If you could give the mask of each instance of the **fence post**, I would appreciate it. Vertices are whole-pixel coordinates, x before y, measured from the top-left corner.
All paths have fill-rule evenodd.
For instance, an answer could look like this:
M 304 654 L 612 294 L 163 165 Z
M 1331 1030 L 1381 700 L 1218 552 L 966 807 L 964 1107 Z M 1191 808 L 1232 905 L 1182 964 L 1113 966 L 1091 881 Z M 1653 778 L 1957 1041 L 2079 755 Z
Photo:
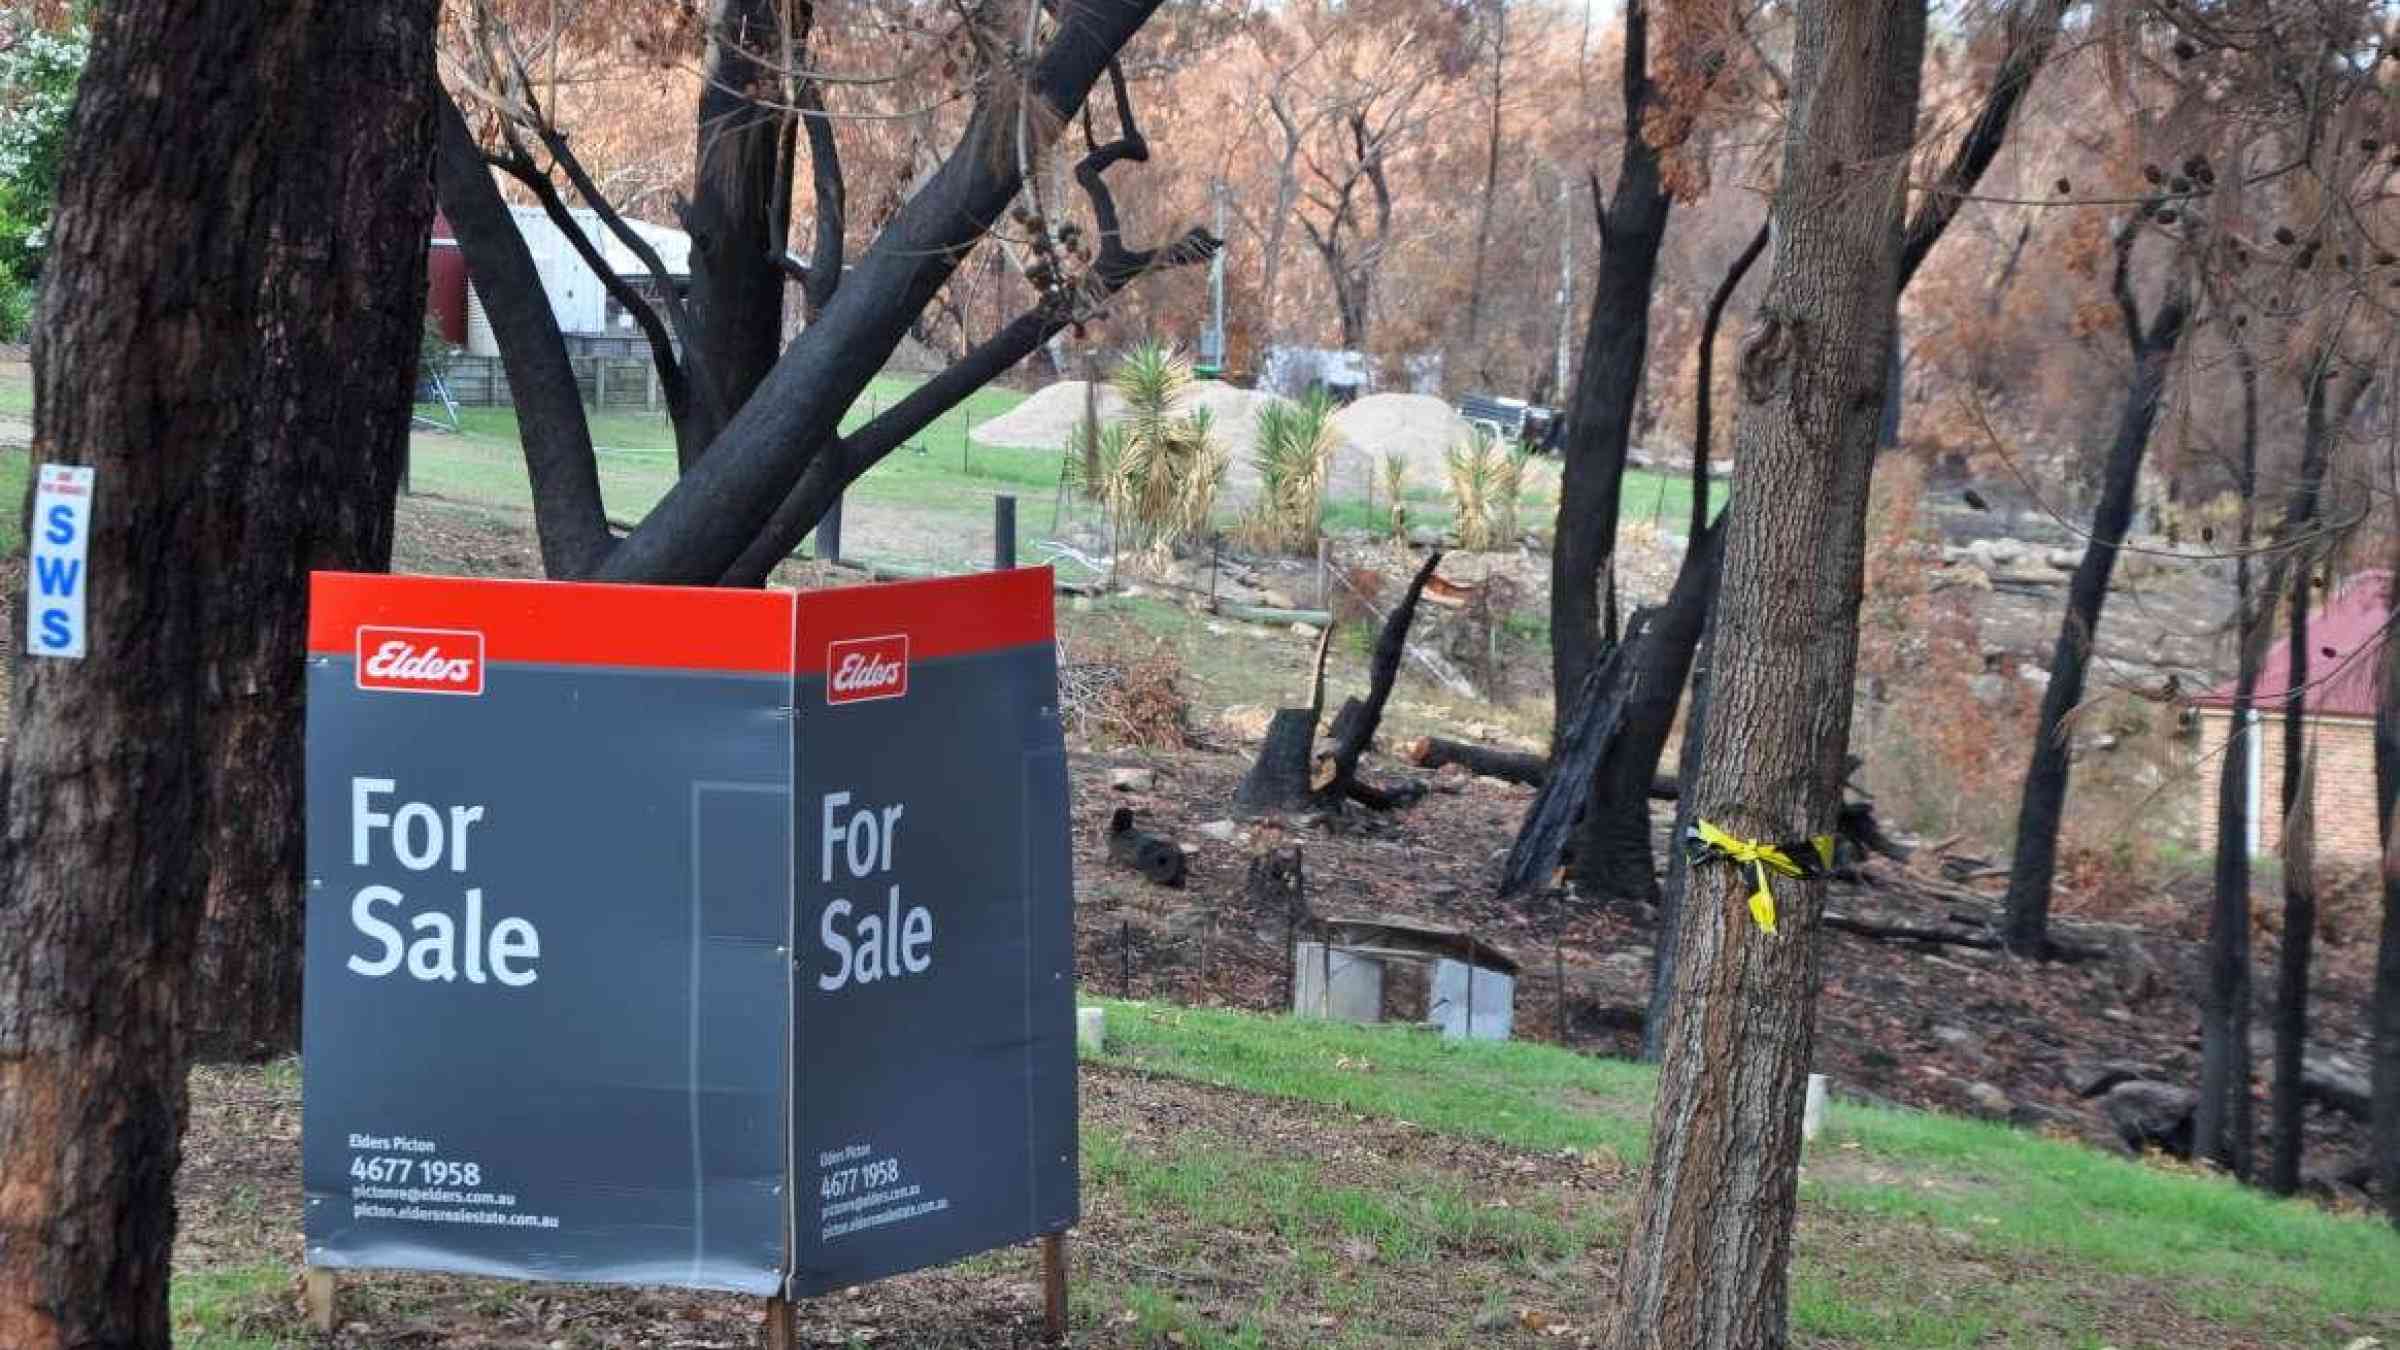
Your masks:
M 608 403 L 608 375 L 611 359 L 604 355 L 595 355 L 594 360 L 595 410 L 605 411 Z
M 1012 495 L 997 495 L 994 499 L 994 523 L 993 564 L 996 571 L 1016 568 L 1016 498 Z
M 660 391 L 656 364 L 653 362 L 645 364 L 645 409 L 653 413 L 657 410 Z
M 842 497 L 837 495 L 820 519 L 816 529 L 818 551 L 823 561 L 836 563 L 841 557 L 842 510 Z

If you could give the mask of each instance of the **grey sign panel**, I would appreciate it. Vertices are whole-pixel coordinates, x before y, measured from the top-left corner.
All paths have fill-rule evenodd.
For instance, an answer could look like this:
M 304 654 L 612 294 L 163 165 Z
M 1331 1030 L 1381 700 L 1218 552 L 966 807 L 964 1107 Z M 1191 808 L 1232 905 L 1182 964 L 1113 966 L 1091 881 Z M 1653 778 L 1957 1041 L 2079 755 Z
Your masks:
M 674 1285 L 769 1294 L 783 1285 L 790 917 L 790 682 L 778 676 L 491 663 L 472 698 L 360 687 L 355 659 L 318 653 L 309 674 L 304 1183 L 310 1264 L 442 1270 L 531 1279 Z M 439 665 L 406 667 L 398 678 L 440 681 Z
M 842 702 L 842 673 L 799 678 L 794 847 L 797 929 L 794 981 L 793 1294 L 813 1295 L 1069 1227 L 1078 1218 L 1067 777 L 1056 709 L 1055 651 L 1039 642 L 909 661 L 903 645 L 892 648 L 906 672 L 867 661 L 851 693 L 878 685 L 903 691 Z

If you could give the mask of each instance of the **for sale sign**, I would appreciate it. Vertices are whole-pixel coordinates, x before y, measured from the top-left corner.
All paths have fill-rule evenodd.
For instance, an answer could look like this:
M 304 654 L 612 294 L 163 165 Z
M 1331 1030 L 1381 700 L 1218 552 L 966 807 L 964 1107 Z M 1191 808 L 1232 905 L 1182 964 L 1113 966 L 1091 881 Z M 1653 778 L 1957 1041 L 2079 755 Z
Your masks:
M 303 1160 L 310 1262 L 767 1292 L 815 1292 L 1059 1229 L 1076 1218 L 1069 880 L 1047 573 L 1027 572 L 847 591 L 772 593 L 318 574 L 312 588 L 308 755 L 309 863 Z
M 797 639 L 799 744 L 793 804 L 800 959 L 795 995 L 794 1293 L 811 1295 L 1070 1226 L 1077 1214 L 1071 930 L 1066 771 L 1059 735 L 1049 573 L 1029 570 L 972 579 L 802 594 Z

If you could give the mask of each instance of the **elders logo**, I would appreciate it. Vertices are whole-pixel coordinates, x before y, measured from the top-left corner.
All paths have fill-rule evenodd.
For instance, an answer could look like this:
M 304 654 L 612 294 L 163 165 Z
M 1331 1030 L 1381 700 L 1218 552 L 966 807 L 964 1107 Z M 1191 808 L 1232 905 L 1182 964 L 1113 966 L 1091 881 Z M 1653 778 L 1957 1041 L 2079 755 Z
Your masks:
M 829 704 L 836 704 L 903 697 L 908 689 L 909 638 L 904 633 L 884 636 L 835 642 L 828 645 L 826 699 Z
M 484 688 L 483 634 L 474 631 L 360 626 L 357 630 L 357 685 L 360 689 L 458 695 L 480 695 Z

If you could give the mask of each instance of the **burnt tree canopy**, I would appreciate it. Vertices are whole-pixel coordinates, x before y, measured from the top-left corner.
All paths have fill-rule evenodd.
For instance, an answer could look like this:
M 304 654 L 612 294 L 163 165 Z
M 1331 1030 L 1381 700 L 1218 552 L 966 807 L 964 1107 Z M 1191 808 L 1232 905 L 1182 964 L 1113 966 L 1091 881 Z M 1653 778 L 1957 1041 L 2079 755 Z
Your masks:
M 501 19 L 478 3 L 452 67 L 454 82 L 498 128 L 479 141 L 458 107 L 445 108 L 439 177 L 443 205 L 486 301 L 517 398 L 546 571 L 554 577 L 678 584 L 758 584 L 857 478 L 951 407 L 1152 270 L 1206 260 L 1220 242 L 1200 228 L 1150 248 L 1128 243 L 1106 173 L 1151 156 L 1117 58 L 1158 8 L 1158 0 L 1049 7 L 990 43 L 987 65 L 967 74 L 975 107 L 956 143 L 855 259 L 845 257 L 839 126 L 813 76 L 783 90 L 811 61 L 805 5 L 786 17 L 772 0 L 715 0 L 705 34 L 707 81 L 695 112 L 702 153 L 683 219 L 694 237 L 693 306 L 667 285 L 656 303 L 619 280 L 609 290 L 644 333 L 676 426 L 681 474 L 666 496 L 622 537 L 607 525 L 586 425 L 559 336 L 488 169 L 502 169 L 538 201 L 587 260 L 598 248 L 572 218 L 560 180 L 637 256 L 647 248 L 584 169 Z M 1037 304 L 897 403 L 845 434 L 840 421 L 973 248 L 1015 205 L 1045 265 Z M 800 267 L 789 250 L 790 191 L 803 153 L 817 197 L 817 255 Z M 1048 163 L 1066 154 L 1092 222 L 1089 249 L 1064 224 L 1070 203 L 1042 199 Z M 778 347 L 785 282 L 799 285 L 812 321 L 787 345 Z M 1114 124 L 1107 135 L 1084 100 L 1106 80 Z M 998 55 L 1032 38 L 1024 60 Z

